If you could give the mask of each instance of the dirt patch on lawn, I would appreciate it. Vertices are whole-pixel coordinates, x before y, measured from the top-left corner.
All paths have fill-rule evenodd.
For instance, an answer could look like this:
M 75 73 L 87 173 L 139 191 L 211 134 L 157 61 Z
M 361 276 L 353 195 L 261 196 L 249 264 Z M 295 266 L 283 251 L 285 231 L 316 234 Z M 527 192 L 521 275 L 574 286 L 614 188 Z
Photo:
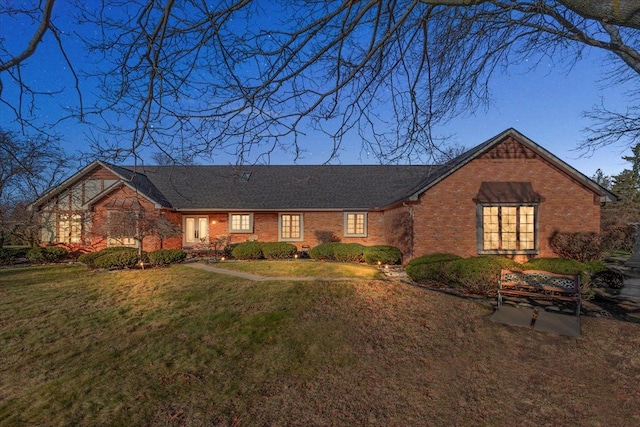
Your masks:
M 450 425 L 636 425 L 640 423 L 640 325 L 603 318 L 583 317 L 581 339 L 569 338 L 493 323 L 488 319 L 494 308 L 488 303 L 468 300 L 399 283 L 372 282 L 355 286 L 355 298 L 318 301 L 308 313 L 305 321 L 342 324 L 348 345 L 339 350 L 349 362 L 341 366 L 331 363 L 310 378 L 287 377 L 274 379 L 265 385 L 264 398 L 247 413 L 236 415 L 239 425 Z

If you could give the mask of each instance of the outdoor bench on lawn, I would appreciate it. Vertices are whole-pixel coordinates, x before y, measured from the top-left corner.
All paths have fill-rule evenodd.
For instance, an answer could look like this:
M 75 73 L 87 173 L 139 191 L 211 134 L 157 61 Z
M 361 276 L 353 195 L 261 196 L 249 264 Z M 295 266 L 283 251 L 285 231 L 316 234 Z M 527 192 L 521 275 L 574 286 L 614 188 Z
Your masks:
M 545 271 L 535 270 L 514 271 L 510 270 L 502 269 L 500 279 L 497 296 L 498 310 L 502 305 L 503 297 L 519 297 L 534 300 L 547 300 L 565 303 L 574 303 L 576 306 L 575 316 L 580 316 L 581 301 L 580 284 L 579 275 L 569 275 L 557 274 Z

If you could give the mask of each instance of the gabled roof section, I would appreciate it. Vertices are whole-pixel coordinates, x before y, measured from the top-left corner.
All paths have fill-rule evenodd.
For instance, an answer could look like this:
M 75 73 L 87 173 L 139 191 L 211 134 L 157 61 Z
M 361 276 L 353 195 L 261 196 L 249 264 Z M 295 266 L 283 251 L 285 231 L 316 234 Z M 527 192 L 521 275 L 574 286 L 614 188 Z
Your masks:
M 121 167 L 97 160 L 91 163 L 76 173 L 59 185 L 51 189 L 41 197 L 32 203 L 30 207 L 37 206 L 46 202 L 56 195 L 73 186 L 82 180 L 86 176 L 101 167 L 110 171 L 119 178 L 123 184 L 136 191 L 153 203 L 158 207 L 172 208 L 170 204 L 162 194 L 148 178 L 142 174 L 135 172 L 135 168 L 131 169 Z M 102 192 L 86 203 L 88 205 L 92 204 L 119 187 L 117 184 L 104 189 Z
M 445 164 L 440 174 L 426 179 L 419 188 L 410 195 L 410 200 L 416 200 L 423 193 L 433 186 L 464 166 L 468 163 L 486 153 L 509 137 L 513 138 L 555 166 L 560 170 L 601 197 L 601 202 L 611 202 L 619 200 L 618 197 L 594 181 L 554 155 L 513 128 L 509 128 L 501 133 L 462 154 Z
M 99 162 L 123 180 L 125 184 L 134 190 L 140 193 L 153 203 L 158 207 L 170 208 L 173 207 L 163 194 L 143 172 L 144 167 L 140 166 L 128 167 L 123 167 L 110 164 L 103 162 Z

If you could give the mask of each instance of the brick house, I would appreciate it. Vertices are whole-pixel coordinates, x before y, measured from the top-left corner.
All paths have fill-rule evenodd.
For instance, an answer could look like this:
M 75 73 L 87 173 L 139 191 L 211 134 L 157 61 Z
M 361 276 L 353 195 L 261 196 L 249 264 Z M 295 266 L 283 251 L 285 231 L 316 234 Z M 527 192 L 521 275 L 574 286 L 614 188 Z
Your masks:
M 514 129 L 509 129 L 442 165 L 214 166 L 117 166 L 98 161 L 89 165 L 31 205 L 39 212 L 42 244 L 63 244 L 73 249 L 93 250 L 112 245 L 138 245 L 133 233 L 120 228 L 116 235 L 102 226 L 117 212 L 129 211 L 138 214 L 143 211 L 179 228 L 179 234 L 167 237 L 151 233 L 143 237 L 143 249 L 194 247 L 218 236 L 229 236 L 232 243 L 249 240 L 290 242 L 300 247 L 317 245 L 325 235 L 334 234 L 343 242 L 354 242 L 366 245 L 387 244 L 400 247 L 406 261 L 423 254 L 445 252 L 466 256 L 500 254 L 522 260 L 534 257 L 554 256 L 548 242 L 552 232 L 600 232 L 600 205 L 618 200 L 614 195 Z

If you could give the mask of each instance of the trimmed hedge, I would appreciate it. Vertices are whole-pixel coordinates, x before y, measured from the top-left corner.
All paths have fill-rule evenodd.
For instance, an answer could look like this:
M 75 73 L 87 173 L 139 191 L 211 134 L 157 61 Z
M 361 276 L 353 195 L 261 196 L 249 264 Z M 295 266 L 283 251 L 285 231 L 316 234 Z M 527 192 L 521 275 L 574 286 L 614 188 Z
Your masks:
M 379 245 L 371 246 L 365 247 L 364 254 L 364 259 L 366 263 L 371 264 L 400 264 L 402 259 L 402 255 L 401 251 L 397 248 L 393 246 Z
M 436 253 L 419 257 L 412 260 L 406 265 L 405 270 L 408 276 L 414 281 L 418 283 L 421 283 L 429 281 L 439 281 L 443 280 L 443 269 L 445 264 L 454 260 L 461 259 L 461 257 L 457 255 L 445 253 Z
M 123 247 L 110 247 L 96 252 L 92 252 L 81 255 L 78 259 L 78 261 L 92 268 L 116 269 L 133 268 L 137 266 L 140 261 L 137 248 Z M 143 253 L 144 258 L 146 254 Z
M 0 265 L 8 265 L 16 263 L 19 259 L 27 257 L 27 252 L 32 248 L 26 247 L 19 248 L 0 248 Z
M 314 247 L 310 250 L 309 254 L 312 259 L 321 260 L 335 260 L 335 248 L 342 243 L 334 242 L 326 242 Z
M 501 269 L 506 269 L 521 270 L 521 265 L 511 259 L 495 256 L 481 256 L 479 257 L 463 258 L 451 261 L 445 264 L 443 270 L 443 279 L 453 286 L 474 294 L 486 295 L 495 294 L 499 282 Z
M 359 263 L 363 261 L 365 248 L 367 248 L 364 245 L 356 243 L 341 243 L 343 244 L 338 244 L 333 247 L 333 260 L 341 262 L 348 262 Z
M 181 249 L 161 249 L 150 252 L 147 256 L 149 263 L 153 266 L 164 266 L 184 261 L 186 257 L 186 252 Z
M 263 243 L 257 242 L 242 242 L 235 246 L 231 252 L 232 256 L 237 259 L 249 260 L 254 259 L 259 259 L 263 258 L 262 247 Z
M 266 259 L 286 259 L 293 258 L 297 251 L 297 247 L 292 244 L 284 242 L 265 242 L 261 244 L 262 254 Z
M 35 247 L 28 250 L 26 256 L 31 263 L 51 263 L 59 261 L 67 257 L 69 253 L 65 248 L 53 246 L 49 246 L 47 247 Z

